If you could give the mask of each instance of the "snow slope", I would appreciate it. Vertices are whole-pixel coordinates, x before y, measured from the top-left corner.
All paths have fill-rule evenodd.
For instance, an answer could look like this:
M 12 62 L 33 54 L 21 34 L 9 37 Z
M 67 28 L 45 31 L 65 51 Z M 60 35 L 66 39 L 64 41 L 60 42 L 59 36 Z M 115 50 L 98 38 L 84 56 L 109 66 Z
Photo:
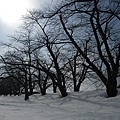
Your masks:
M 24 101 L 24 96 L 9 96 L 3 97 L 5 96 L 0 96 L 0 120 L 120 120 L 120 92 L 117 97 L 111 98 L 106 98 L 104 93 L 102 92 L 104 91 L 88 91 L 84 92 L 74 93 L 69 93 L 69 95 L 67 97 L 63 98 L 59 98 L 59 95 L 57 94 L 50 94 L 50 93 L 44 96 L 36 95 L 31 96 L 29 101 Z

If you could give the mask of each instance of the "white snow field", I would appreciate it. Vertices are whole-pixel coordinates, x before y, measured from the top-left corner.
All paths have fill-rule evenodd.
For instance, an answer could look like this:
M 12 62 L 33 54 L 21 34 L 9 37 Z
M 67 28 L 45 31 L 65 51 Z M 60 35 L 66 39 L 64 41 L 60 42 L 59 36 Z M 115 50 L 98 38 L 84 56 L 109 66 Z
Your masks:
M 0 120 L 120 120 L 120 91 L 117 96 L 112 98 L 106 98 L 105 96 L 105 92 L 96 90 L 96 91 L 76 92 L 77 93 L 71 92 L 67 94 L 69 94 L 68 96 L 64 98 L 60 98 L 58 94 L 48 93 L 47 95 L 43 96 L 42 96 L 38 94 L 31 96 L 29 101 L 24 101 L 24 96 L 0 96 Z

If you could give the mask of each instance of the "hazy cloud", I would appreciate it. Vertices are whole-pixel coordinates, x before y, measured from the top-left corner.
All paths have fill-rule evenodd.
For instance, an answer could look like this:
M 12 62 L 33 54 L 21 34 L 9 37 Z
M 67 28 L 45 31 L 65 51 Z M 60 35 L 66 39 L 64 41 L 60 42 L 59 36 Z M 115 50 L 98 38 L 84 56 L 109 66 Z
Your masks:
M 4 20 L 3 22 L 3 20 L 0 15 L 0 42 L 6 42 L 10 39 L 6 36 L 14 34 L 15 31 L 19 25 L 18 24 L 14 24 L 10 25 L 6 24 Z M 33 9 L 34 8 L 38 9 L 44 6 L 46 6 L 44 5 L 48 3 L 52 0 L 25 0 L 29 3 L 29 7 L 25 10 L 29 9 Z M 3 12 L 2 10 L 1 12 Z

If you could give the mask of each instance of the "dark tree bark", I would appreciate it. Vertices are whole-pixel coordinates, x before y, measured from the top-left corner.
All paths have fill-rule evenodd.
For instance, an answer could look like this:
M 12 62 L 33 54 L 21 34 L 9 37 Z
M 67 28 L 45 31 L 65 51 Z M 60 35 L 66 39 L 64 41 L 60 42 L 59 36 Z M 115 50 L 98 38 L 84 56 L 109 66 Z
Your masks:
M 103 62 L 107 72 L 107 76 L 102 73 L 104 72 L 95 65 L 87 55 L 88 54 L 85 54 L 78 44 L 76 42 L 73 37 L 69 32 L 69 31 L 66 26 L 65 22 L 63 20 L 62 15 L 60 15 L 60 20 L 63 28 L 66 34 L 72 43 L 78 51 L 86 61 L 89 65 L 92 70 L 97 74 L 106 87 L 107 91 L 108 97 L 113 97 L 117 95 L 117 76 L 119 67 L 119 63 L 120 55 L 118 55 L 115 57 L 114 57 L 108 41 L 108 38 L 110 41 L 108 34 L 109 34 L 107 30 L 109 29 L 110 30 L 108 26 L 109 23 L 107 22 L 111 22 L 108 20 L 112 20 L 111 16 L 112 18 L 113 13 L 111 13 L 112 15 L 105 19 L 104 17 L 104 23 L 102 23 L 100 16 L 101 12 L 99 11 L 98 4 L 99 1 L 95 0 L 94 1 L 94 7 L 92 11 L 93 12 L 80 11 L 80 13 L 84 13 L 89 16 L 90 20 L 90 22 L 93 32 L 93 34 L 95 38 L 96 44 L 97 42 L 96 47 L 98 51 L 99 59 Z M 106 56 L 104 55 L 103 48 L 103 44 L 106 52 Z
M 28 87 L 27 75 L 27 71 L 25 69 L 25 86 L 24 84 L 25 88 L 25 100 L 29 100 L 29 96 Z
M 47 46 L 48 50 L 50 53 L 53 59 L 53 60 L 55 67 L 57 75 L 56 79 L 57 77 L 57 85 L 60 91 L 62 97 L 68 96 L 67 95 L 65 83 L 65 80 L 63 75 L 60 70 L 59 66 L 57 62 L 57 56 L 56 58 L 51 48 L 50 49 L 50 45 L 48 41 L 47 42 Z

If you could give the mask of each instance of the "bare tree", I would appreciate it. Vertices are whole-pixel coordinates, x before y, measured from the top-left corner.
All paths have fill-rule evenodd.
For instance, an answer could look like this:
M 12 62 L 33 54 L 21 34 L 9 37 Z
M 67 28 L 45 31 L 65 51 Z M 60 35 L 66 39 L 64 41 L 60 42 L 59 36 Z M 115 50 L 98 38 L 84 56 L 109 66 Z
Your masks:
M 36 25 L 36 26 L 39 30 L 40 32 L 41 30 L 41 35 L 39 32 L 38 36 L 38 40 L 39 39 L 41 44 L 43 44 L 43 45 L 47 51 L 51 58 L 49 58 L 53 61 L 54 65 L 54 69 L 53 67 L 55 74 L 57 83 L 56 81 L 56 83 L 61 93 L 61 96 L 64 97 L 67 95 L 65 83 L 65 79 L 63 74 L 61 70 L 60 71 L 60 66 L 58 62 L 58 57 L 60 52 L 59 51 L 61 48 L 61 44 L 57 45 L 56 41 L 57 41 L 60 34 L 58 32 L 55 36 L 54 30 L 53 32 L 50 28 L 49 30 L 50 26 L 49 19 L 44 18 L 42 17 L 42 13 L 37 11 L 29 11 L 29 14 L 28 15 L 24 17 L 24 19 L 30 27 L 32 25 Z
M 73 59 L 73 64 L 72 66 L 71 62 L 69 62 L 72 74 L 73 78 L 74 87 L 74 91 L 79 91 L 80 89 L 81 83 L 85 80 L 88 68 L 89 67 L 87 67 L 83 65 L 80 65 L 82 64 L 77 61 L 78 54 L 78 50 L 77 52 Z
M 84 64 L 87 68 L 88 67 L 94 71 L 99 77 L 106 87 L 107 91 L 108 97 L 113 97 L 117 95 L 117 87 L 116 89 L 117 83 L 117 77 L 119 70 L 120 48 L 120 44 L 119 40 L 120 38 L 119 34 L 120 30 L 118 26 L 120 25 L 120 21 L 119 17 L 120 13 L 120 2 L 117 0 L 106 0 L 105 3 L 101 0 L 95 0 L 91 1 L 84 1 L 86 2 L 80 1 L 75 1 L 69 2 L 69 1 L 61 6 L 59 5 L 53 12 L 53 10 L 45 13 L 44 16 L 46 18 L 53 18 L 58 20 L 58 16 L 59 16 L 61 24 L 68 38 L 72 43 L 79 53 L 86 61 Z M 85 53 L 83 49 L 86 46 L 81 46 L 81 43 L 86 41 L 89 39 L 89 42 L 88 42 L 90 49 L 87 48 L 87 54 Z M 89 38 L 85 38 L 86 32 L 90 34 Z

